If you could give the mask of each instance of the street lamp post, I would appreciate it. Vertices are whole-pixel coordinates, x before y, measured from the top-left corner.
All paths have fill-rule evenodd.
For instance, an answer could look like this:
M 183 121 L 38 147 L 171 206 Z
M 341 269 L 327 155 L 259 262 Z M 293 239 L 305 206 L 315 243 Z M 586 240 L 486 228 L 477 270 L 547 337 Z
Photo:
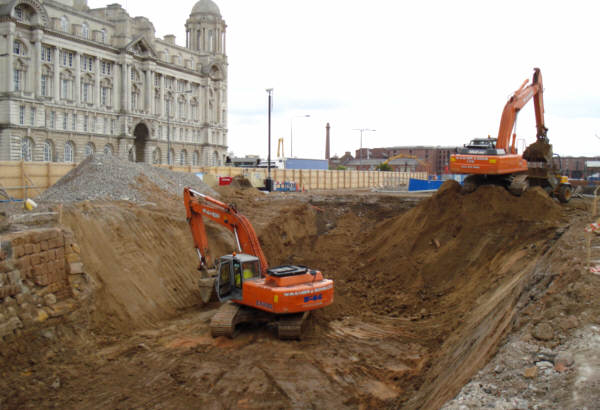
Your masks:
M 268 192 L 272 191 L 271 168 L 271 120 L 272 104 L 272 100 L 273 88 L 269 88 L 265 90 L 268 94 L 268 162 L 268 174 L 266 182 L 265 187 Z
M 374 132 L 377 130 L 371 129 L 361 128 L 363 129 L 353 129 L 360 132 L 360 152 L 359 167 L 362 166 L 362 161 L 363 157 L 362 148 L 363 132 L 367 132 L 369 131 Z
M 293 120 L 296 118 L 307 118 L 311 116 L 308 114 L 304 115 L 303 115 L 292 117 L 292 119 L 290 121 L 290 158 L 294 157 L 293 156 Z
M 167 156 L 168 164 L 170 167 L 172 161 L 171 154 L 171 150 L 170 129 L 170 115 L 171 117 L 170 110 L 170 100 L 167 104 L 167 135 L 168 151 Z M 193 90 L 187 90 L 183 91 L 173 91 L 173 94 L 189 94 L 193 92 Z

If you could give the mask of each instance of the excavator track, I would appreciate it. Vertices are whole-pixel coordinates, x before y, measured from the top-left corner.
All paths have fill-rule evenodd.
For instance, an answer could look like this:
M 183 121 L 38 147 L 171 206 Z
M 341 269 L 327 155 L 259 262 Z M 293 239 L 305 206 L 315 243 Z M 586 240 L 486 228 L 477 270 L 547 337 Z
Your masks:
M 211 333 L 213 337 L 225 336 L 231 338 L 235 337 L 237 333 L 237 325 L 241 323 L 252 321 L 253 316 L 254 316 L 252 311 L 232 302 L 227 302 L 222 305 L 211 320 L 210 329 L 211 327 Z
M 287 315 L 279 319 L 277 323 L 278 333 L 279 338 L 283 340 L 300 340 L 302 336 L 303 328 L 310 313 L 309 311 L 303 313 L 297 314 Z

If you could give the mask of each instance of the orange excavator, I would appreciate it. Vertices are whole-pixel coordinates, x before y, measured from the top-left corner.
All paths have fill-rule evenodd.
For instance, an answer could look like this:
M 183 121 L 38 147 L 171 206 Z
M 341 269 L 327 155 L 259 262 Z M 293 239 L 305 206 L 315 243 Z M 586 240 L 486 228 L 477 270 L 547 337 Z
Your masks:
M 324 278 L 322 272 L 302 266 L 288 265 L 269 268 L 257 236 L 249 220 L 243 215 L 239 213 L 234 205 L 228 205 L 211 197 L 188 188 L 184 188 L 184 201 L 187 217 L 200 261 L 199 269 L 203 276 L 199 282 L 202 300 L 207 303 L 214 294 L 223 303 L 210 322 L 212 337 L 223 336 L 233 338 L 237 332 L 239 323 L 274 323 L 277 327 L 279 339 L 299 339 L 302 334 L 302 329 L 311 311 L 333 304 L 334 285 L 332 280 Z M 214 260 L 214 268 L 210 268 L 213 264 L 209 256 L 208 242 L 204 222 L 204 217 L 228 229 L 234 235 L 238 251 Z
M 554 164 L 552 147 L 547 136 L 547 129 L 544 122 L 543 85 L 540 68 L 535 68 L 531 82 L 525 80 L 521 87 L 508 99 L 503 111 L 497 138 L 486 138 L 474 139 L 450 157 L 450 173 L 469 174 L 463 184 L 465 192 L 472 192 L 483 184 L 497 184 L 506 186 L 511 193 L 519 196 L 530 186 L 542 186 L 550 195 L 557 196 L 561 202 L 568 202 L 571 196 L 572 189 L 567 177 L 562 176 Z M 533 98 L 537 131 L 536 142 L 528 147 L 522 155 L 517 152 L 515 127 L 518 113 Z

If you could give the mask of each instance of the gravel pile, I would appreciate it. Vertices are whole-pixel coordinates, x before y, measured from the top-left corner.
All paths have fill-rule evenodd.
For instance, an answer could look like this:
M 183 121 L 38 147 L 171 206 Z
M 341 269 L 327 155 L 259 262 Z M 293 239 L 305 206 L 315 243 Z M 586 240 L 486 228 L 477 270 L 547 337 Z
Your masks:
M 161 190 L 173 195 L 182 196 L 184 187 L 189 186 L 200 192 L 213 196 L 218 196 L 213 190 L 193 174 L 171 171 L 167 169 L 158 168 L 148 164 L 131 162 L 114 156 L 105 156 L 100 153 L 87 158 L 36 199 L 40 201 L 53 202 L 74 202 L 86 200 L 125 200 L 142 203 L 147 201 L 149 195 L 144 186 L 140 186 L 140 180 L 149 180 Z

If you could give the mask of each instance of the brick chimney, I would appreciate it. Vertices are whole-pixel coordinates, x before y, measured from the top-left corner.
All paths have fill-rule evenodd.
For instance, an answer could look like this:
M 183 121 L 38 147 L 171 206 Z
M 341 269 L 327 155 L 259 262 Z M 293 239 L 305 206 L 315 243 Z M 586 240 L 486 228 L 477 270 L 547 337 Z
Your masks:
M 325 159 L 329 160 L 330 158 L 330 125 L 331 124 L 327 123 L 326 128 L 326 142 Z

